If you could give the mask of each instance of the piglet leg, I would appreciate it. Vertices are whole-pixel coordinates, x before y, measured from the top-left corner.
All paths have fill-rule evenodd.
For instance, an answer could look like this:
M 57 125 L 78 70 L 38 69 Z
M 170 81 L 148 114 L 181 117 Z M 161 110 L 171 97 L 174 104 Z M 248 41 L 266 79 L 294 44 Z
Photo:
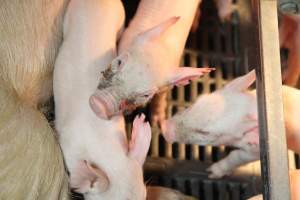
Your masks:
M 130 157 L 135 159 L 142 165 L 143 165 L 149 149 L 151 140 L 151 128 L 149 123 L 148 122 L 144 122 L 145 118 L 146 117 L 142 114 L 143 115 L 138 116 L 134 119 L 132 132 L 131 139 L 129 145 L 129 155 Z
M 238 149 L 231 152 L 228 156 L 221 160 L 215 163 L 210 167 L 206 170 L 212 173 L 208 176 L 211 178 L 220 178 L 231 173 L 234 169 L 240 166 L 259 159 L 259 136 L 257 123 L 256 118 L 256 116 L 248 116 L 249 120 L 254 120 L 255 126 L 252 127 L 244 132 L 244 134 L 241 140 L 240 140 L 237 145 L 242 149 Z
M 231 173 L 234 169 L 240 166 L 245 164 L 259 159 L 259 155 L 258 152 L 252 151 L 248 151 L 243 149 L 239 149 L 231 152 L 228 156 L 221 160 L 215 163 L 206 170 L 210 173 L 209 178 L 220 178 Z

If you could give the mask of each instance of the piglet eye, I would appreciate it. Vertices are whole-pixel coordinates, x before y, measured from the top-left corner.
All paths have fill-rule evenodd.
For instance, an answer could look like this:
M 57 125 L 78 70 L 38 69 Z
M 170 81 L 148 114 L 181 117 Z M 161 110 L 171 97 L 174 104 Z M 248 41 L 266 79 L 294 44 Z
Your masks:
M 193 130 L 199 134 L 204 135 L 209 135 L 209 133 L 210 132 L 206 131 L 199 129 L 197 129 Z
M 119 66 L 123 63 L 122 62 L 119 58 L 117 61 L 118 66 Z

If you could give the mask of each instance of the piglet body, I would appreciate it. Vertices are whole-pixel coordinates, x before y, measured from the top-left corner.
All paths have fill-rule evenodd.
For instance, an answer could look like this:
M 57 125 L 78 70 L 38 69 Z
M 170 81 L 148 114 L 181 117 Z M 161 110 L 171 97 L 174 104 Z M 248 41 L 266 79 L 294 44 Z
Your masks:
M 166 34 L 162 41 L 170 53 L 171 57 L 162 59 L 168 59 L 170 63 L 170 66 L 174 67 L 179 66 L 179 62 L 194 18 L 196 11 L 201 0 L 189 0 L 188 4 L 185 0 L 141 0 L 138 7 L 137 11 L 134 17 L 122 35 L 118 49 L 118 52 L 121 53 L 128 49 L 131 44 L 136 37 L 140 34 L 162 22 L 174 16 L 180 17 L 180 20 L 178 22 L 168 29 Z
M 136 200 L 145 199 L 146 191 L 143 180 L 142 166 L 150 143 L 151 133 L 149 124 L 144 122 L 144 116 L 136 117 L 133 126 L 132 140 L 128 143 L 126 137 L 123 116 L 117 116 L 110 120 L 99 119 L 89 107 L 89 98 L 99 83 L 99 76 L 116 55 L 116 41 L 124 20 L 124 9 L 120 0 L 71 0 L 64 21 L 64 40 L 55 64 L 54 77 L 54 89 L 56 118 L 55 125 L 59 135 L 59 140 L 70 175 L 70 186 L 78 192 L 83 193 L 86 199 L 131 199 Z
M 238 78 L 227 84 L 224 88 L 213 93 L 200 96 L 192 106 L 183 112 L 176 115 L 165 123 L 164 137 L 169 142 L 178 142 L 203 145 L 230 145 L 238 148 L 232 151 L 228 156 L 214 164 L 209 169 L 211 173 L 210 177 L 215 178 L 219 178 L 227 174 L 231 173 L 234 168 L 252 161 L 259 159 L 259 140 L 258 125 L 256 91 L 247 91 L 247 88 L 255 81 L 255 73 L 253 71 L 248 74 Z M 300 125 L 298 122 L 300 115 L 300 91 L 296 89 L 286 86 L 282 86 L 283 93 L 284 113 L 288 146 L 292 151 L 300 152 Z

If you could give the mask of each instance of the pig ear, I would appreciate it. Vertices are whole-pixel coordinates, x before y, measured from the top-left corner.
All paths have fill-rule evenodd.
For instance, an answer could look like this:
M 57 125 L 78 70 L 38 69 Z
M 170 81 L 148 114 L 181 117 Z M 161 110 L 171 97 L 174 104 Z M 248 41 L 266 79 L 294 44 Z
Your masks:
M 247 90 L 250 86 L 255 80 L 256 79 L 255 70 L 252 70 L 247 74 L 243 76 L 237 78 L 227 84 L 224 88 L 224 90 L 228 90 L 241 92 Z
M 140 116 L 135 117 L 133 124 L 133 126 L 130 143 L 129 144 L 129 153 L 128 151 L 129 157 L 130 157 L 138 161 L 138 163 L 142 166 L 146 158 L 148 150 L 149 150 L 151 139 L 151 130 L 150 126 L 148 122 L 146 124 L 144 121 L 145 117 L 143 114 Z
M 215 69 L 213 68 L 202 68 L 184 67 L 179 67 L 172 73 L 167 83 L 167 85 L 175 85 L 177 86 L 182 85 L 186 85 L 188 84 L 190 80 L 196 79 L 205 74 L 210 72 Z
M 158 25 L 139 34 L 137 38 L 137 41 L 140 43 L 145 43 L 153 41 L 160 38 L 160 37 L 167 29 L 178 21 L 180 17 L 172 17 L 170 18 Z
M 77 192 L 81 193 L 85 193 L 93 191 L 103 193 L 101 192 L 105 192 L 108 189 L 109 185 L 109 181 L 107 176 L 105 172 L 100 168 L 94 165 L 89 163 L 85 160 L 84 161 L 80 161 L 76 167 L 71 173 L 70 180 L 71 187 Z

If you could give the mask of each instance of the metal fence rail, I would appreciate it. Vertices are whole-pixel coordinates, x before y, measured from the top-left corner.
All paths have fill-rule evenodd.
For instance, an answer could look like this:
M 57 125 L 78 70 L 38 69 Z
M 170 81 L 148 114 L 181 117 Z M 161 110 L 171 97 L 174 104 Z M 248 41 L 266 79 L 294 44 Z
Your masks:
M 256 39 L 254 53 L 256 53 L 256 59 L 254 59 L 257 64 L 256 72 L 257 76 L 257 89 L 258 105 L 259 119 L 260 141 L 260 147 L 262 176 L 264 184 L 264 199 L 273 200 L 290 200 L 287 148 L 284 125 L 282 100 L 281 79 L 280 57 L 279 46 L 278 33 L 277 0 L 253 0 L 253 15 L 254 23 L 258 26 L 255 27 Z

